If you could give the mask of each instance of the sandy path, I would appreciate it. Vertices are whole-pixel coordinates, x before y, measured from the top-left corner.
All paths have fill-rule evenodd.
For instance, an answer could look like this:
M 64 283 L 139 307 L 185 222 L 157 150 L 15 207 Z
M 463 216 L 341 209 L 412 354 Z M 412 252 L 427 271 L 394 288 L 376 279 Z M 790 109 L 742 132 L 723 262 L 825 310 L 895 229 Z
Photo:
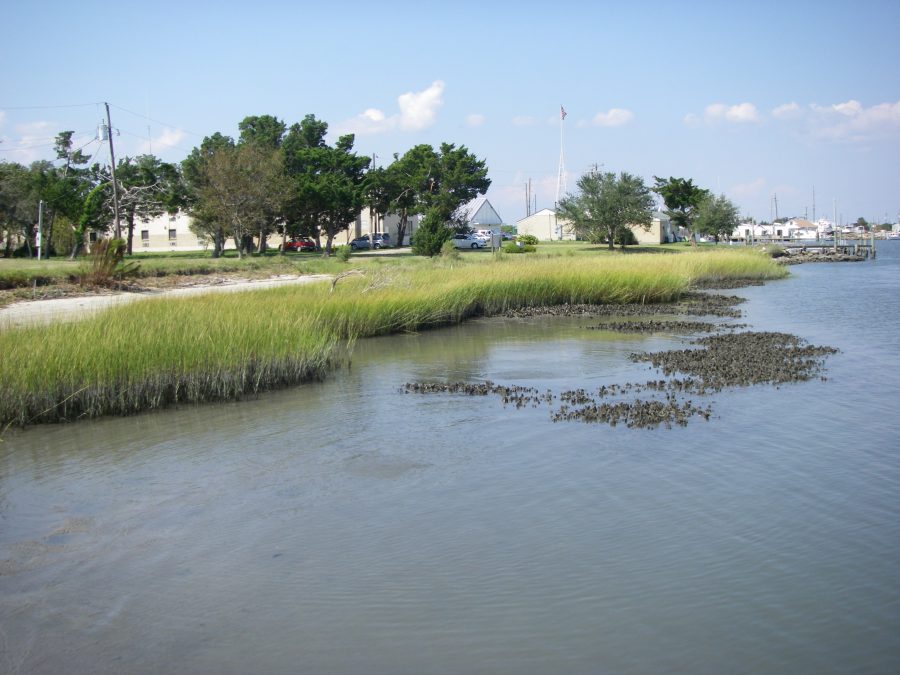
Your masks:
M 243 280 L 229 281 L 215 285 L 202 285 L 162 290 L 155 290 L 139 293 L 118 293 L 106 295 L 69 297 L 65 298 L 21 302 L 0 308 L 0 330 L 11 327 L 34 325 L 45 325 L 55 321 L 72 321 L 84 318 L 110 307 L 149 298 L 170 297 L 184 297 L 209 293 L 236 292 L 276 287 L 285 285 L 310 283 L 332 279 L 330 275 L 306 275 L 302 276 L 284 276 L 260 280 Z

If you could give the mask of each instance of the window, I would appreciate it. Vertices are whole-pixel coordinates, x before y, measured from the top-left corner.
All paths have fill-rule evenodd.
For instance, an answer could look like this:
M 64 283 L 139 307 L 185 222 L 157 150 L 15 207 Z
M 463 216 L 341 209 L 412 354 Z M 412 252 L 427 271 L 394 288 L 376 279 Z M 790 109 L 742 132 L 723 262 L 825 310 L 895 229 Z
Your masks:
M 168 237 L 170 241 L 176 241 L 177 239 L 177 230 L 171 227 L 168 231 Z
M 142 241 L 148 241 L 149 239 L 149 230 L 142 230 L 141 233 L 141 237 Z

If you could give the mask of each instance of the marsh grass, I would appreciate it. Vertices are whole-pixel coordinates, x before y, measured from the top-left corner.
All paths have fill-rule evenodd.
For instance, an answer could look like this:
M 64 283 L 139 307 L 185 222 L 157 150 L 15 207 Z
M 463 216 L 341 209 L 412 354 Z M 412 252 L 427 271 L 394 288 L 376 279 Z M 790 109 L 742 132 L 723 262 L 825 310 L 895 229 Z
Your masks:
M 4 424 L 25 424 L 134 413 L 184 403 L 233 399 L 317 379 L 346 361 L 356 340 L 377 335 L 417 331 L 517 308 L 570 304 L 658 303 L 677 300 L 696 280 L 730 278 L 772 279 L 786 272 L 761 253 L 724 251 L 661 256 L 579 257 L 482 257 L 487 263 L 437 259 L 426 265 L 370 268 L 365 275 L 349 277 L 334 286 L 328 283 L 175 299 L 158 298 L 111 309 L 76 323 L 62 323 L 40 328 L 12 329 L 0 332 L 0 420 Z

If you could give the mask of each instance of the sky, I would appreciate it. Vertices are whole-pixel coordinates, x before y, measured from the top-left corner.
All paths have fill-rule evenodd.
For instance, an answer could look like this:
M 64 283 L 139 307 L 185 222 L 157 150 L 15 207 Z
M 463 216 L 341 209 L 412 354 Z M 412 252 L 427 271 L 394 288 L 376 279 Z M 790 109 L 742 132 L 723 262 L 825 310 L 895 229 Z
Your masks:
M 290 126 L 310 113 L 329 124 L 329 143 L 346 133 L 355 133 L 355 150 L 382 167 L 417 144 L 454 143 L 486 161 L 492 183 L 486 197 L 510 225 L 526 215 L 526 184 L 531 181 L 532 208 L 554 207 L 562 154 L 565 190 L 575 192 L 578 178 L 592 169 L 636 174 L 652 186 L 654 177 L 682 177 L 733 201 L 744 215 L 766 221 L 778 216 L 895 222 L 900 212 L 900 2 L 821 0 L 817 2 L 606 2 L 602 0 L 387 2 L 253 2 L 72 2 L 11 0 L 0 7 L 0 161 L 24 163 L 53 158 L 53 138 L 61 131 L 74 130 L 75 145 L 101 163 L 109 162 L 108 146 L 96 139 L 109 102 L 116 158 L 149 153 L 177 163 L 216 131 L 237 138 L 239 121 L 250 115 L 273 115 Z

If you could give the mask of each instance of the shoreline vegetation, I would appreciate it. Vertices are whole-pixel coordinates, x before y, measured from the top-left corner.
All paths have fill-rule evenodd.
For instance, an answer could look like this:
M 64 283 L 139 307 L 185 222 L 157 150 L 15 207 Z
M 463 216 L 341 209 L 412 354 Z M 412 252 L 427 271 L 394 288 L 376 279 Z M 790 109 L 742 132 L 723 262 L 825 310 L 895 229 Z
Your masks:
M 745 250 L 690 250 L 668 255 L 498 257 L 471 262 L 465 256 L 409 265 L 384 262 L 337 281 L 219 295 L 154 299 L 110 309 L 80 321 L 40 327 L 13 328 L 0 332 L 0 383 L 0 423 L 4 427 L 132 414 L 176 405 L 238 399 L 270 390 L 322 379 L 349 361 L 355 341 L 373 336 L 416 331 L 454 324 L 471 318 L 568 305 L 613 306 L 667 304 L 682 299 L 694 286 L 764 281 L 786 277 L 788 272 L 764 253 Z

